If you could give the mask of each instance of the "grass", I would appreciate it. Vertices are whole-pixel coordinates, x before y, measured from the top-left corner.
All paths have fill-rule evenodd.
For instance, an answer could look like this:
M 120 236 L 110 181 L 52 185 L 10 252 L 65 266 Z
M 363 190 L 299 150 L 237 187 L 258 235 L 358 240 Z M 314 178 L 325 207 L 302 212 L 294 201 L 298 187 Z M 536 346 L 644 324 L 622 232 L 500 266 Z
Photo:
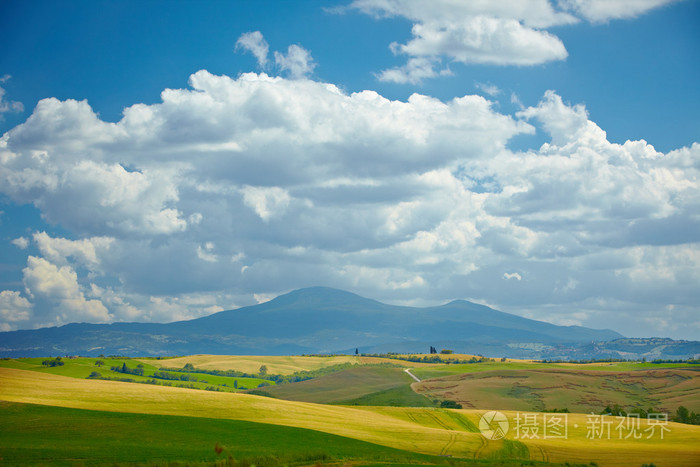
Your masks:
M 425 396 L 417 393 L 412 390 L 410 384 L 406 384 L 400 386 L 360 396 L 352 399 L 337 401 L 336 404 L 343 405 L 380 406 L 409 407 L 435 407 L 436 405 L 432 400 Z
M 508 369 L 468 373 L 427 380 L 413 386 L 414 390 L 432 399 L 451 399 L 460 403 L 466 408 L 487 408 L 503 410 L 539 411 L 557 408 L 581 413 L 600 412 L 605 406 L 617 404 L 629 411 L 634 408 L 652 408 L 673 413 L 681 404 L 694 411 L 700 410 L 700 373 L 686 369 L 659 369 L 622 372 L 579 370 L 560 368 L 541 368 L 536 369 Z
M 37 403 L 54 406 L 136 414 L 171 415 L 204 419 L 234 420 L 313 430 L 402 450 L 431 455 L 447 455 L 465 459 L 502 459 L 523 455 L 524 449 L 514 442 L 523 443 L 531 460 L 540 461 L 610 464 L 639 465 L 652 462 L 658 465 L 691 465 L 700 463 L 700 427 L 671 423 L 664 439 L 586 439 L 587 418 L 582 414 L 567 414 L 569 439 L 515 439 L 511 430 L 506 441 L 489 441 L 473 430 L 484 410 L 449 410 L 425 408 L 379 407 L 352 407 L 323 405 L 273 399 L 242 394 L 220 393 L 105 381 L 94 381 L 0 367 L 0 400 L 22 403 Z M 517 413 L 504 411 L 514 427 Z M 641 430 L 649 425 L 643 419 Z M 24 417 L 25 423 L 29 423 L 30 417 Z
M 275 387 L 264 388 L 265 392 L 282 399 L 318 403 L 337 403 L 362 397 L 374 393 L 408 384 L 413 381 L 402 369 L 396 368 L 372 366 L 357 366 L 335 373 L 310 380 L 291 384 L 280 385 Z
M 65 358 L 61 360 L 65 365 L 50 367 L 41 364 L 46 358 L 27 358 L 0 360 L 0 367 L 21 369 L 76 378 L 86 378 L 93 372 L 98 372 L 102 377 L 115 379 L 128 378 L 138 382 L 144 383 L 149 380 L 153 379 L 152 374 L 173 360 L 160 360 L 148 359 L 140 360 L 124 358 L 96 358 L 80 357 L 75 359 Z M 186 375 L 195 376 L 198 380 L 197 382 L 156 379 L 159 384 L 176 386 L 181 383 L 199 389 L 205 389 L 212 386 L 222 391 L 235 392 L 234 386 L 238 386 L 239 390 L 257 388 L 261 383 L 276 384 L 273 382 L 258 378 L 248 378 L 230 377 L 202 374 L 194 374 L 179 372 L 168 372 L 173 375 Z M 130 369 L 135 369 L 139 364 L 143 366 L 144 376 L 134 375 L 111 371 L 111 367 L 120 367 L 125 363 Z M 104 362 L 100 367 L 95 364 L 98 360 Z
M 7 466 L 14 465 L 50 464 L 57 465 L 133 463 L 212 462 L 231 456 L 239 462 L 276 465 L 280 464 L 311 463 L 318 461 L 415 463 L 426 464 L 442 463 L 444 460 L 316 431 L 243 421 L 176 416 L 135 414 L 85 410 L 27 404 L 0 402 L 0 434 L 0 463 Z M 224 449 L 220 456 L 214 451 L 217 445 Z

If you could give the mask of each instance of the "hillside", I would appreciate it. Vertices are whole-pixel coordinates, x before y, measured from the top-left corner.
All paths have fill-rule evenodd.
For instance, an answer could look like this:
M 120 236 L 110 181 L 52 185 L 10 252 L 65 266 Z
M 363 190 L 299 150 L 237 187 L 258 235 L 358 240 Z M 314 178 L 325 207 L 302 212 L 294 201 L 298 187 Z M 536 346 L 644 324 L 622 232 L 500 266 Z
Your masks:
M 583 365 L 581 369 L 547 367 L 543 364 L 526 369 L 506 369 L 465 373 L 429 379 L 413 385 L 415 391 L 430 398 L 455 400 L 467 408 L 532 411 L 540 411 L 556 409 L 568 409 L 572 412 L 585 413 L 599 413 L 607 406 L 619 405 L 626 410 L 653 408 L 662 412 L 673 413 L 682 405 L 695 411 L 700 410 L 699 374 L 697 370 L 684 368 L 674 369 L 665 368 L 630 371 L 597 371 Z M 422 376 L 430 373 L 419 370 L 414 372 Z
M 264 429 L 264 425 L 319 431 L 319 443 L 307 437 L 307 446 L 314 447 L 334 440 L 322 434 L 346 437 L 380 446 L 435 456 L 450 456 L 457 460 L 499 461 L 510 458 L 525 461 L 565 462 L 584 464 L 595 462 L 600 465 L 640 465 L 647 463 L 672 466 L 697 465 L 700 453 L 696 440 L 700 434 L 700 427 L 669 422 L 663 439 L 657 431 L 655 436 L 641 438 L 616 436 L 587 439 L 588 414 L 568 414 L 566 421 L 567 438 L 517 439 L 517 430 L 510 430 L 505 440 L 489 440 L 475 430 L 486 410 L 445 410 L 430 408 L 384 407 L 350 407 L 314 404 L 240 394 L 220 393 L 158 386 L 80 379 L 0 367 L 0 400 L 17 404 L 38 404 L 55 407 L 132 414 L 131 421 L 141 414 L 200 418 L 205 423 L 212 419 L 259 423 L 255 428 Z M 48 415 L 45 411 L 17 422 L 21 433 L 42 429 L 33 422 Z M 275 444 L 275 436 L 303 437 L 304 433 L 273 428 L 269 433 L 270 444 Z M 175 421 L 170 417 L 168 425 L 173 427 L 173 436 L 181 436 L 177 428 L 189 423 L 195 428 L 202 424 L 185 420 Z M 85 428 L 85 436 L 71 427 L 77 441 L 98 431 L 94 425 Z M 117 429 L 125 424 L 126 416 L 116 415 L 108 425 Z M 512 427 L 521 413 L 502 411 Z M 35 443 L 22 446 L 34 455 L 45 448 Z M 640 420 L 639 432 L 647 433 L 653 426 L 646 420 Z M 211 433 L 210 450 L 221 434 Z M 141 417 L 144 422 L 154 424 L 158 422 Z M 357 444 L 358 448 L 370 450 L 369 446 Z M 101 421 L 99 427 L 105 427 L 107 422 Z M 340 450 L 336 442 L 331 449 Z M 0 452 L 6 449 L 0 441 Z
M 423 352 L 430 346 L 452 349 L 459 352 L 501 356 L 538 358 L 544 355 L 538 348 L 569 348 L 594 341 L 609 341 L 623 336 L 611 330 L 598 330 L 575 326 L 559 326 L 498 311 L 488 307 L 461 300 L 439 306 L 422 308 L 388 305 L 347 292 L 329 288 L 315 287 L 291 292 L 265 303 L 217 313 L 197 319 L 163 324 L 152 323 L 74 324 L 59 327 L 0 333 L 0 356 L 88 355 L 181 355 L 186 354 L 277 355 L 329 353 L 353 353 L 357 347 L 362 353 L 385 352 Z

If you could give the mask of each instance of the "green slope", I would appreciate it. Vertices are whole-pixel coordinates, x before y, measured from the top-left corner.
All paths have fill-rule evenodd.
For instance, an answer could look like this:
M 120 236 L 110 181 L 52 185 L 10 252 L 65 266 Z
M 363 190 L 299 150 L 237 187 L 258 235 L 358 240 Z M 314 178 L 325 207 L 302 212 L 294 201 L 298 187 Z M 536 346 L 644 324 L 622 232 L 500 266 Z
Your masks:
M 296 383 L 280 385 L 273 387 L 265 387 L 264 391 L 277 398 L 296 401 L 320 403 L 338 403 L 355 399 L 381 391 L 407 385 L 414 381 L 402 369 L 389 367 L 375 366 L 360 366 L 310 380 Z
M 425 396 L 414 392 L 409 384 L 404 385 L 372 393 L 361 396 L 353 399 L 338 401 L 337 404 L 342 405 L 377 406 L 410 407 L 433 407 L 437 405 L 432 400 Z
M 426 464 L 442 463 L 441 459 L 311 430 L 242 421 L 160 415 L 118 413 L 16 403 L 0 402 L 0 464 L 7 466 L 16 465 L 64 465 L 130 463 L 165 464 L 173 462 L 213 462 L 217 460 L 226 460 L 229 455 L 242 464 L 246 461 L 259 466 L 338 461 L 366 463 L 380 462 L 385 463 Z M 224 449 L 218 456 L 215 450 L 217 444 Z

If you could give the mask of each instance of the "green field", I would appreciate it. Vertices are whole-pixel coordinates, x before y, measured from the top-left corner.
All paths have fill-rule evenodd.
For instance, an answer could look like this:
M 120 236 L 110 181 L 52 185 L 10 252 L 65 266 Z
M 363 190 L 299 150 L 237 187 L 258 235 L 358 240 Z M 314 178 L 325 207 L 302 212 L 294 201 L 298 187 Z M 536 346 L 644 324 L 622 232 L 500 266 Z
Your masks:
M 410 384 L 403 384 L 403 385 L 367 394 L 351 399 L 337 401 L 336 404 L 343 405 L 380 406 L 403 407 L 435 407 L 437 403 L 425 396 L 417 393 L 413 391 Z
M 274 385 L 274 382 L 258 378 L 227 377 L 205 374 L 189 373 L 172 371 L 167 373 L 176 376 L 186 375 L 190 377 L 195 377 L 198 381 L 189 381 L 167 380 L 153 378 L 153 374 L 163 366 L 170 366 L 173 360 L 164 360 L 146 359 L 140 360 L 124 358 L 97 358 L 80 357 L 76 358 L 62 358 L 63 365 L 51 367 L 42 365 L 43 361 L 51 359 L 43 358 L 0 359 L 0 367 L 21 369 L 78 378 L 87 378 L 94 372 L 98 372 L 104 379 L 130 379 L 135 382 L 142 383 L 155 380 L 158 384 L 176 386 L 180 385 L 198 389 L 214 389 L 220 391 L 234 392 L 240 390 L 256 388 L 262 384 Z M 131 369 L 136 369 L 140 364 L 144 372 L 143 376 L 123 373 L 111 370 L 112 367 L 121 367 L 124 363 Z M 97 360 L 104 363 L 100 366 L 96 365 Z
M 146 461 L 150 464 L 180 462 L 213 462 L 231 457 L 242 464 L 247 462 L 259 465 L 270 465 L 340 461 L 347 462 L 353 461 L 422 464 L 442 463 L 442 459 L 387 447 L 312 430 L 235 420 L 97 411 L 27 404 L 0 402 L 0 464 L 9 466 L 13 465 L 50 464 L 57 465 L 135 463 Z M 214 449 L 217 445 L 224 449 L 218 455 Z

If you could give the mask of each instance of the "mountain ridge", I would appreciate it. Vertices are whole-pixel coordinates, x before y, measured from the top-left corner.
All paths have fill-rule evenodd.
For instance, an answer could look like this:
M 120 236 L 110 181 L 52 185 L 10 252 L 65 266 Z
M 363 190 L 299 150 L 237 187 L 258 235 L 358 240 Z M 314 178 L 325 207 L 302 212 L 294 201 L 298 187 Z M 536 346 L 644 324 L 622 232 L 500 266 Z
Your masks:
M 390 305 L 346 291 L 327 287 L 311 287 L 292 291 L 260 304 L 219 312 L 191 320 L 166 323 L 122 323 L 100 324 L 74 323 L 58 327 L 0 333 L 0 356 L 38 356 L 71 354 L 154 355 L 180 355 L 200 353 L 223 354 L 290 354 L 335 353 L 360 348 L 362 352 L 389 351 L 418 353 L 426 352 L 429 346 L 447 346 L 456 352 L 477 353 L 492 357 L 535 358 L 567 358 L 567 354 L 586 345 L 595 352 L 606 347 L 594 343 L 613 341 L 625 337 L 615 331 L 594 329 L 577 326 L 561 326 L 522 317 L 463 300 L 455 300 L 439 306 L 417 307 Z

